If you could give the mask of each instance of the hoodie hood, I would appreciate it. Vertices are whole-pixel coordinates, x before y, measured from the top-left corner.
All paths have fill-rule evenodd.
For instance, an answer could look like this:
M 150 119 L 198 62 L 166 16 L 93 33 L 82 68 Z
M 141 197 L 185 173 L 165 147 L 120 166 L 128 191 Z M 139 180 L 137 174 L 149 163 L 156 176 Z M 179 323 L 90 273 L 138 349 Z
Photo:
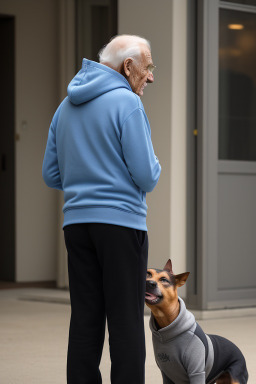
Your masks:
M 102 64 L 92 61 L 83 58 L 81 70 L 77 73 L 68 86 L 68 97 L 72 104 L 78 105 L 89 101 L 102 95 L 103 94 L 119 88 L 125 88 L 132 92 L 132 90 L 128 82 L 123 75 L 116 71 Z
M 190 312 L 186 310 L 186 307 L 184 302 L 179 296 L 180 307 L 180 311 L 178 316 L 171 324 L 166 327 L 162 328 L 158 330 L 157 329 L 156 323 L 153 315 L 151 313 L 150 324 L 150 328 L 153 334 L 156 338 L 160 339 L 161 342 L 165 342 L 170 340 L 178 336 L 182 333 L 187 331 L 193 327 L 195 323 L 195 319 L 194 315 Z

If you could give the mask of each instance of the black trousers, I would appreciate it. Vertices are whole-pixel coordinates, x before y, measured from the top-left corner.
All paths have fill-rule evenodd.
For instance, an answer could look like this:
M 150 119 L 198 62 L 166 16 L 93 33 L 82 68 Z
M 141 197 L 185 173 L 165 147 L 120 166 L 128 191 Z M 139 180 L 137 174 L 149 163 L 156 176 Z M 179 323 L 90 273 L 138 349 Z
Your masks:
M 145 287 L 148 252 L 148 239 L 147 232 L 108 224 L 89 223 L 69 225 L 64 228 L 65 241 L 68 254 L 68 262 L 71 308 L 71 312 L 67 364 L 67 384 L 101 384 L 102 380 L 99 368 L 104 341 L 106 317 L 108 326 L 111 363 L 111 384 L 145 384 L 145 346 L 144 323 L 144 309 Z

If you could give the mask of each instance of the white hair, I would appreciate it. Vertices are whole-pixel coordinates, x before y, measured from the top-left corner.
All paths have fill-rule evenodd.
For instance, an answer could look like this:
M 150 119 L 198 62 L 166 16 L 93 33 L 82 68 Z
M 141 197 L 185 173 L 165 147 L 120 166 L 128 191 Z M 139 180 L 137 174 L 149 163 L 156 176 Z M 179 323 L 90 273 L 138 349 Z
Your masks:
M 119 35 L 111 39 L 109 43 L 100 50 L 99 54 L 99 59 L 100 63 L 106 63 L 110 64 L 113 68 L 117 68 L 123 63 L 126 58 L 132 58 L 136 60 L 140 57 L 143 45 L 150 49 L 151 49 L 150 42 L 144 38 L 134 35 Z

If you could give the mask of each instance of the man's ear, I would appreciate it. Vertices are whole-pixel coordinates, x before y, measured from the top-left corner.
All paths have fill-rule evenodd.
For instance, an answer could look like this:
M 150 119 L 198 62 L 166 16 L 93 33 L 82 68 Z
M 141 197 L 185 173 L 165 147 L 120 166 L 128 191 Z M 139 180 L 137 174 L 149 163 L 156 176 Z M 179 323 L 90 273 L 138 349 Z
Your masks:
M 173 276 L 175 277 L 175 283 L 177 287 L 180 287 L 184 285 L 185 284 L 188 277 L 190 273 L 191 272 L 187 272 Z
M 170 259 L 169 259 L 166 264 L 164 268 L 162 269 L 169 272 L 172 274 L 173 274 L 172 267 L 172 263 Z
M 131 72 L 131 68 L 133 60 L 132 58 L 126 58 L 124 61 L 123 66 L 124 72 L 127 77 L 129 77 Z

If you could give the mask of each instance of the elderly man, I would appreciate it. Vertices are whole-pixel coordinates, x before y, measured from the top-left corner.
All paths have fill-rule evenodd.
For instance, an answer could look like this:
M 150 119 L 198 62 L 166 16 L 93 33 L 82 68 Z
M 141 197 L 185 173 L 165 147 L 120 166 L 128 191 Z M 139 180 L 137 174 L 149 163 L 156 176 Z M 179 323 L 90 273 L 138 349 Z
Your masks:
M 137 36 L 123 35 L 114 38 L 100 53 L 100 64 L 84 59 L 81 69 L 68 86 L 68 96 L 61 104 L 54 115 L 50 128 L 43 166 L 43 176 L 47 186 L 64 191 L 64 232 L 68 258 L 71 310 L 67 366 L 67 380 L 69 384 L 97 384 L 102 382 L 99 368 L 104 340 L 106 317 L 108 325 L 111 362 L 111 384 L 144 384 L 145 347 L 144 326 L 144 303 L 148 248 L 146 217 L 147 213 L 146 192 L 152 191 L 159 179 L 161 168 L 152 146 L 149 122 L 140 99 L 147 84 L 154 81 L 152 72 L 154 67 L 152 60 L 149 42 Z

